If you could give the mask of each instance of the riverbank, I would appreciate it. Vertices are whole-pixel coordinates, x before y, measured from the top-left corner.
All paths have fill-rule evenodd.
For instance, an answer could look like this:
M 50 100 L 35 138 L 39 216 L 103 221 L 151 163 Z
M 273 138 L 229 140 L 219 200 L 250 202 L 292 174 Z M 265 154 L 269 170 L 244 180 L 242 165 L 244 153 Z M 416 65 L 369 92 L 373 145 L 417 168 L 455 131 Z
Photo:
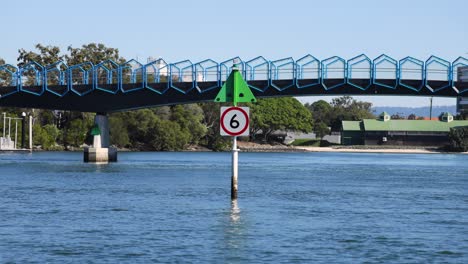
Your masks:
M 280 143 L 274 144 L 263 144 L 252 142 L 238 141 L 238 148 L 243 152 L 305 152 L 308 150 L 301 149 L 294 146 L 281 144 Z
M 391 153 L 414 154 L 468 154 L 468 152 L 451 152 L 435 147 L 409 146 L 366 146 L 362 145 L 356 146 L 345 146 L 339 145 L 326 147 L 308 146 L 298 146 L 286 145 L 279 143 L 262 143 L 239 141 L 238 146 L 241 152 L 332 152 L 355 153 Z M 214 150 L 198 145 L 191 145 L 181 152 L 211 152 Z M 118 152 L 153 152 L 153 151 L 141 149 L 118 148 Z M 65 151 L 82 152 L 83 148 L 71 148 Z M 49 150 L 44 150 L 35 148 L 34 151 L 51 151 Z M 51 150 L 54 151 L 64 151 L 62 148 L 62 150 Z
M 354 153 L 391 153 L 414 154 L 468 154 L 468 152 L 449 152 L 437 147 L 409 146 L 343 146 L 339 145 L 326 147 L 308 146 L 295 146 L 279 144 L 262 144 L 251 142 L 239 142 L 239 149 L 244 152 L 331 152 Z

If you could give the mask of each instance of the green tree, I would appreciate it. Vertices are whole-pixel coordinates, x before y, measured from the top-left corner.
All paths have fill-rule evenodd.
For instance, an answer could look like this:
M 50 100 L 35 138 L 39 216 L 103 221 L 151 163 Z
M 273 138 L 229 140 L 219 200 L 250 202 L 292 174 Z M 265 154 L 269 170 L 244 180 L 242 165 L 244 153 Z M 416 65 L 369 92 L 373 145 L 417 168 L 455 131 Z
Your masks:
M 12 81 L 12 79 L 11 75 L 4 71 L 0 71 L 0 86 L 10 86 Z M 5 62 L 1 57 L 0 60 L 0 66 L 5 64 Z M 0 94 L 1 96 L 1 92 Z
M 69 145 L 73 146 L 78 147 L 84 143 L 88 133 L 90 130 L 92 126 L 92 121 L 80 119 L 74 119 L 68 124 L 63 133 L 63 141 L 66 148 Z
M 93 64 L 97 64 L 106 60 L 112 60 L 120 64 L 126 61 L 123 57 L 120 57 L 118 49 L 114 48 L 107 47 L 103 44 L 91 43 L 90 44 L 82 45 L 81 48 L 74 48 L 70 45 L 67 50 L 70 53 L 65 55 L 65 58 L 68 65 L 74 65 L 79 64 L 85 62 L 92 62 Z
M 110 142 L 110 143 L 118 147 L 126 147 L 130 146 L 130 139 L 128 133 L 128 129 L 124 120 L 121 115 L 113 115 L 109 117 Z
M 41 44 L 36 44 L 35 47 L 38 51 L 38 53 L 33 51 L 27 51 L 24 49 L 18 49 L 19 55 L 17 59 L 19 67 L 32 61 L 34 61 L 42 65 L 42 66 L 46 66 L 57 62 L 64 59 L 64 55 L 60 54 L 61 52 L 59 47 L 55 46 L 50 46 L 52 45 L 45 46 Z
M 306 107 L 312 112 L 313 120 L 314 118 L 314 123 L 318 123 L 322 122 L 328 125 L 330 125 L 331 118 L 331 114 L 333 110 L 332 106 L 327 102 L 323 100 L 319 100 L 311 104 L 306 103 L 305 106 Z
M 330 117 L 330 125 L 333 131 L 339 131 L 341 128 L 341 121 L 345 120 L 356 121 L 364 119 L 372 119 L 376 117 L 372 113 L 372 103 L 368 102 L 358 101 L 349 96 L 341 96 L 343 97 L 334 98 L 331 103 L 332 109 L 333 107 Z
M 143 109 L 139 110 L 122 113 L 122 115 L 125 120 L 128 131 L 129 138 L 132 146 L 135 146 L 149 144 L 150 139 L 154 136 L 148 133 L 150 128 L 153 127 L 158 118 L 151 109 Z
M 35 114 L 39 120 L 41 125 L 54 124 L 55 124 L 55 119 L 56 119 L 54 114 L 53 111 L 52 111 L 44 109 L 42 110 L 35 110 Z
M 166 120 L 156 119 L 156 122 L 153 123 L 149 130 L 149 132 L 152 136 L 150 143 L 155 150 L 159 151 L 163 151 L 182 150 L 188 144 L 190 139 L 190 135 L 187 131 L 183 131 L 177 122 Z
M 185 105 L 177 105 L 172 108 L 171 120 L 178 123 L 183 133 L 190 135 L 189 140 L 189 144 L 198 144 L 201 138 L 205 136 L 207 132 L 207 128 L 202 122 L 204 117 L 203 114 L 203 109 L 199 105 L 195 104 L 189 104 Z
M 40 145 L 44 150 L 48 150 L 55 146 L 57 138 L 59 135 L 59 130 L 55 126 L 50 124 L 43 126 L 42 126 L 38 123 L 36 123 L 33 127 L 33 144 L 37 146 L 38 145 Z
M 154 114 L 158 116 L 158 118 L 162 119 L 167 120 L 171 119 L 171 108 L 168 106 L 159 106 L 161 107 L 156 107 L 152 109 L 154 113 Z
M 7 72 L 1 71 L 0 74 L 0 86 L 8 86 L 11 81 L 8 77 L 10 76 L 6 73 Z M 0 60 L 0 66 L 5 64 L 5 62 L 1 57 Z
M 321 139 L 326 135 L 327 135 L 330 133 L 330 129 L 327 124 L 321 121 L 317 123 L 316 121 L 314 124 L 314 128 L 313 130 L 317 137 Z
M 252 120 L 250 128 L 250 132 L 252 139 L 261 130 L 265 140 L 269 139 L 270 135 L 274 132 L 279 130 L 286 131 L 298 131 L 307 133 L 312 131 L 312 115 L 310 111 L 296 99 L 291 97 L 285 97 L 281 98 L 260 99 L 256 104 L 248 104 L 251 109 L 251 118 Z
M 450 146 L 451 150 L 456 151 L 464 152 L 468 151 L 468 127 L 464 126 L 466 127 L 461 127 L 451 128 L 449 134 Z

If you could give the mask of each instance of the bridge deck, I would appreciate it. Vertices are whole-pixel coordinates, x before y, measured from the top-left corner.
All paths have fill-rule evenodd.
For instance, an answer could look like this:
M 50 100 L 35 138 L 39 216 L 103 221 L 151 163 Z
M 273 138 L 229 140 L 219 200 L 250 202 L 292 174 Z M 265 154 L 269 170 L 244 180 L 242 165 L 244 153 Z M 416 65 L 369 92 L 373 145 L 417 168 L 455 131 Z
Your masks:
M 216 82 L 206 82 L 199 84 L 207 87 L 217 87 L 204 92 L 194 89 L 185 94 L 173 88 L 168 89 L 163 95 L 147 89 L 143 89 L 125 93 L 120 91 L 114 94 L 99 90 L 94 90 L 86 95 L 80 96 L 71 91 L 61 97 L 47 91 L 40 96 L 24 92 L 19 92 L 0 99 L 0 106 L 80 111 L 85 112 L 111 112 L 165 105 L 191 103 L 210 101 L 214 99 L 220 88 Z M 290 84 L 294 83 L 291 87 L 281 90 L 269 85 L 269 81 L 248 81 L 249 85 L 256 87 L 268 87 L 263 91 L 252 89 L 255 96 L 259 98 L 283 96 L 362 95 L 399 95 L 422 96 L 454 97 L 461 96 L 457 89 L 450 87 L 436 91 L 432 91 L 424 86 L 418 91 L 398 85 L 393 89 L 374 84 L 363 90 L 347 83 L 332 89 L 326 89 L 315 79 L 298 80 L 296 84 L 291 80 L 278 80 L 274 82 L 277 87 L 284 87 Z M 329 79 L 327 84 L 329 88 L 335 84 L 345 83 L 343 79 Z M 406 84 L 416 87 L 421 84 L 421 80 L 407 80 Z M 167 87 L 167 83 L 155 83 L 150 86 L 163 90 Z M 369 79 L 354 79 L 352 82 L 364 85 L 369 83 Z M 455 86 L 464 90 L 468 87 L 468 83 L 459 83 L 455 82 Z M 395 80 L 379 80 L 381 84 L 395 85 Z M 127 90 L 142 84 L 124 84 L 123 88 Z M 193 83 L 173 83 L 178 87 L 189 86 Z M 75 89 L 92 89 L 92 85 L 83 85 Z M 30 90 L 40 91 L 41 87 L 24 87 Z M 442 86 L 443 82 L 433 81 L 434 87 Z M 315 84 L 305 88 L 298 88 L 298 85 Z M 16 89 L 16 87 L 2 87 L 2 89 Z M 66 89 L 66 85 L 61 88 Z

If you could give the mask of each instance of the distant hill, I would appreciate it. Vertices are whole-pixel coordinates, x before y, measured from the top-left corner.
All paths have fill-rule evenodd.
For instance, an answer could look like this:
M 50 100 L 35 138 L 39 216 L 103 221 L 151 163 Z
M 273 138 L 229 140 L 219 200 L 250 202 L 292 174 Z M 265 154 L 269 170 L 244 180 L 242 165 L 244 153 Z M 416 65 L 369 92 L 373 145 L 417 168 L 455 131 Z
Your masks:
M 416 108 L 408 107 L 391 107 L 381 106 L 383 107 L 377 106 L 379 107 L 373 107 L 374 114 L 378 115 L 379 114 L 384 111 L 391 115 L 397 114 L 401 116 L 407 116 L 411 114 L 414 114 L 419 117 L 428 117 L 430 111 L 429 107 L 414 107 Z M 456 115 L 456 105 L 449 105 L 447 106 L 433 106 L 432 115 L 433 117 L 437 117 L 443 112 L 449 112 Z

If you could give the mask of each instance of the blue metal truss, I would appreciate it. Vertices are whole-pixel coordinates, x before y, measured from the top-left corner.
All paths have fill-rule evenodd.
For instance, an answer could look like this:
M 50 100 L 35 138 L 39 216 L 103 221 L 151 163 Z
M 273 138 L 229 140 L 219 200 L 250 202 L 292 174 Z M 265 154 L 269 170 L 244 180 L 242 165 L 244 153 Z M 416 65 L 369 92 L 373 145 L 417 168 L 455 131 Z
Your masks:
M 220 87 L 226 79 L 235 64 L 251 88 L 263 93 L 271 86 L 280 92 L 294 86 L 300 89 L 319 88 L 330 90 L 348 84 L 360 90 L 365 90 L 372 86 L 394 89 L 398 86 L 417 92 L 424 88 L 434 93 L 446 89 L 454 89 L 460 94 L 467 92 L 467 86 L 456 87 L 459 67 L 468 67 L 468 59 L 461 57 L 452 62 L 432 55 L 425 62 L 409 56 L 399 60 L 383 54 L 373 60 L 362 54 L 348 60 L 334 56 L 321 61 L 310 54 L 296 60 L 289 58 L 270 61 L 261 56 L 248 61 L 243 61 L 237 57 L 219 63 L 210 59 L 196 63 L 186 60 L 175 63 L 166 63 L 162 58 L 144 65 L 134 59 L 121 64 L 108 60 L 95 65 L 90 62 L 69 66 L 61 61 L 45 66 L 33 61 L 18 68 L 8 64 L 0 65 L 0 98 L 20 92 L 24 92 L 40 96 L 46 91 L 63 98 L 70 90 L 81 97 L 97 89 L 111 94 L 132 92 L 144 89 L 148 89 L 162 95 L 170 88 L 186 95 L 194 89 L 201 93 Z

